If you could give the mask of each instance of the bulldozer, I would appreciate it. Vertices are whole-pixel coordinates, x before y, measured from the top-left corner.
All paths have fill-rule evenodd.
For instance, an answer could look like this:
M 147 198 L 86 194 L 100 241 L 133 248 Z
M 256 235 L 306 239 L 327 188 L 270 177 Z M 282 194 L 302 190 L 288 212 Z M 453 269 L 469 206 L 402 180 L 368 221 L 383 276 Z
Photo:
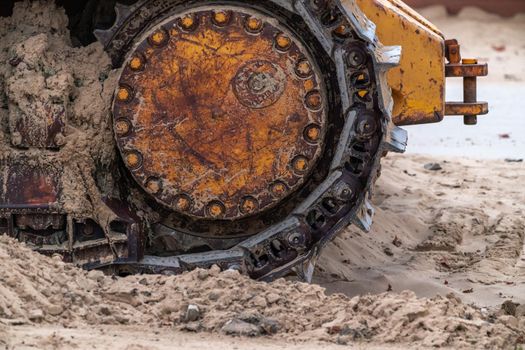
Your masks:
M 69 29 L 80 45 L 100 41 L 120 75 L 111 108 L 116 164 L 93 169 L 84 181 L 89 184 L 88 199 L 96 208 L 95 213 L 79 215 L 64 205 L 64 179 L 60 175 L 60 166 L 41 166 L 37 160 L 49 153 L 51 158 L 63 151 L 68 109 L 59 107 L 50 109 L 41 134 L 22 122 L 10 126 L 11 142 L 6 151 L 11 155 L 0 161 L 0 232 L 27 243 L 37 251 L 89 269 L 97 269 L 120 275 L 140 273 L 177 274 L 197 268 L 235 269 L 252 278 L 268 281 L 293 273 L 306 282 L 311 280 L 315 264 L 325 245 L 351 224 L 367 232 L 371 228 L 374 211 L 370 201 L 374 185 L 381 172 L 381 159 L 391 152 L 404 153 L 409 136 L 401 126 L 441 122 L 446 116 L 462 116 L 466 125 L 476 125 L 478 116 L 488 113 L 488 103 L 477 101 L 477 78 L 488 75 L 488 66 L 470 58 L 462 59 L 458 40 L 446 40 L 441 31 L 400 0 L 150 0 L 122 1 L 88 0 L 57 3 L 65 7 L 70 20 Z M 463 78 L 464 101 L 446 102 L 446 78 Z M 112 177 L 113 189 L 101 182 Z

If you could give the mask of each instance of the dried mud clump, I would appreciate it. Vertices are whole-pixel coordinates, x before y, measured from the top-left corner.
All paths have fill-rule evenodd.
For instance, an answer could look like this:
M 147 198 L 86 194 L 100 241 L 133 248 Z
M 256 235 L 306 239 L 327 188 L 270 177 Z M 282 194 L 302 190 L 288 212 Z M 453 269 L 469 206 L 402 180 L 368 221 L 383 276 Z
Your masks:
M 93 218 L 104 225 L 110 215 L 101 203 L 99 198 L 112 195 L 114 181 L 109 170 L 113 168 L 116 156 L 111 126 L 110 107 L 117 76 L 112 69 L 110 60 L 99 43 L 84 47 L 73 47 L 67 28 L 68 19 L 63 9 L 59 8 L 51 1 L 26 1 L 15 3 L 13 17 L 0 18 L 0 162 L 5 170 L 13 162 L 28 164 L 30 168 L 50 169 L 60 177 L 59 184 L 62 189 L 60 203 L 64 210 L 80 219 Z M 39 140 L 45 140 L 49 116 L 59 114 L 66 128 L 53 139 L 60 151 L 47 150 Z M 26 134 L 36 141 L 29 147 L 18 147 L 23 137 L 18 129 L 19 124 L 26 127 Z
M 304 341 L 318 340 L 343 344 L 352 343 L 408 343 L 426 346 L 444 346 L 482 348 L 507 348 L 515 345 L 524 335 L 525 318 L 516 316 L 483 313 L 478 309 L 464 304 L 454 295 L 429 299 L 417 298 L 413 292 L 389 293 L 349 298 L 339 294 L 327 296 L 321 287 L 281 279 L 269 284 L 251 280 L 234 271 L 221 272 L 218 268 L 198 270 L 179 276 L 133 276 L 122 278 L 104 276 L 101 272 L 87 272 L 57 260 L 39 255 L 8 237 L 0 237 L 0 269 L 4 272 L 0 276 L 0 324 L 60 324 L 67 327 L 84 327 L 88 325 L 141 325 L 149 327 L 174 327 L 181 330 L 211 332 L 253 336 L 264 334 L 287 340 Z

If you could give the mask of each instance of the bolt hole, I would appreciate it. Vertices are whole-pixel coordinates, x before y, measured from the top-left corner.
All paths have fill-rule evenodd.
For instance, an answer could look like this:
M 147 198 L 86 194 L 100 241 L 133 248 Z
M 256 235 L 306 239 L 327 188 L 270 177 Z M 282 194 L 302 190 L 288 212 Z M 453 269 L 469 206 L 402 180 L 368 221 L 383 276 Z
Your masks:
M 268 264 L 270 260 L 267 254 L 264 254 L 264 253 L 260 255 L 252 253 L 251 255 L 250 255 L 253 266 L 258 269 L 264 268 Z
M 369 86 L 370 84 L 370 78 L 368 74 L 364 72 L 358 72 L 360 73 L 355 73 L 351 78 L 352 85 L 356 87 L 358 89 L 363 89 Z
M 364 161 L 356 157 L 350 157 L 349 161 L 345 163 L 345 169 L 349 172 L 353 174 L 358 175 L 362 174 L 362 173 L 364 169 Z
M 340 209 L 340 207 L 337 202 L 334 198 L 326 198 L 322 201 L 322 205 L 325 210 L 331 214 L 337 214 L 337 213 Z
M 333 26 L 338 22 L 339 18 L 338 14 L 334 11 L 330 9 L 322 13 L 321 18 L 321 22 L 324 26 L 328 27 L 332 27 Z
M 282 259 L 284 257 L 285 251 L 285 247 L 283 243 L 280 240 L 276 239 L 270 243 L 270 251 L 272 255 L 278 259 Z
M 326 221 L 326 219 L 322 212 L 316 209 L 315 209 L 311 211 L 310 211 L 307 216 L 307 222 L 310 226 L 311 227 L 316 230 L 320 229 L 325 225 Z
M 361 143 L 355 143 L 352 147 L 352 149 L 356 151 L 361 153 L 365 153 L 367 152 L 367 148 L 366 148 L 365 144 Z
M 120 221 L 115 221 L 117 220 L 110 222 L 110 230 L 113 232 L 121 233 L 125 234 L 127 231 L 127 223 Z

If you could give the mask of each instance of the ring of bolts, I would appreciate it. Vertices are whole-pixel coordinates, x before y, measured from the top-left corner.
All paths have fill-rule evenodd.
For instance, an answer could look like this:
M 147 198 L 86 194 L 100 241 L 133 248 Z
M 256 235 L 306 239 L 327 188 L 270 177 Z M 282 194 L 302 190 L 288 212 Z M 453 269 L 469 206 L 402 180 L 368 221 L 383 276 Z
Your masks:
M 323 98 L 321 92 L 315 89 L 313 80 L 306 80 L 305 88 L 311 91 L 306 94 L 304 103 L 307 108 L 315 113 L 323 108 Z M 317 124 L 310 124 L 304 129 L 303 138 L 309 144 L 318 144 L 322 136 L 322 127 Z M 297 175 L 305 175 L 310 169 L 310 161 L 307 156 L 298 155 L 291 161 L 291 167 Z M 143 158 L 139 151 L 127 151 L 124 156 L 124 160 L 129 169 L 133 171 L 142 167 Z M 206 207 L 206 215 L 215 219 L 223 218 L 226 209 L 224 204 L 217 200 L 212 200 Z M 315 73 L 308 59 L 304 58 L 296 63 L 295 72 L 300 79 L 307 79 Z M 251 196 L 245 196 L 239 205 L 240 212 L 246 215 L 256 212 L 260 206 L 257 199 Z M 169 40 L 169 33 L 160 28 L 148 37 L 149 44 L 155 47 L 161 47 L 167 44 Z M 260 34 L 264 27 L 264 21 L 254 16 L 248 16 L 245 21 L 245 30 L 251 34 Z M 131 133 L 133 126 L 129 119 L 121 118 L 115 121 L 114 128 L 118 137 L 126 137 Z M 193 14 L 189 14 L 182 17 L 178 20 L 178 27 L 187 32 L 194 31 L 198 25 L 198 18 Z M 270 193 L 277 199 L 283 198 L 289 191 L 289 187 L 284 181 L 276 181 L 269 186 Z M 188 212 L 192 207 L 192 201 L 189 195 L 182 193 L 175 197 L 175 208 L 180 212 Z M 120 85 L 116 93 L 116 100 L 122 103 L 133 101 L 134 91 L 129 85 Z M 230 22 L 232 15 L 231 11 L 214 11 L 212 19 L 213 24 L 220 27 L 227 26 Z M 281 52 L 286 52 L 293 44 L 292 39 L 282 32 L 274 37 L 276 49 Z M 136 54 L 128 61 L 128 67 L 133 71 L 138 72 L 142 71 L 147 63 L 145 58 L 141 54 Z M 153 195 L 159 194 L 162 190 L 162 180 L 155 177 L 146 179 L 145 187 Z M 350 31 L 345 24 L 335 29 L 334 33 L 341 37 L 346 37 Z M 355 60 L 360 60 L 359 56 Z M 366 57 L 360 58 L 366 60 Z

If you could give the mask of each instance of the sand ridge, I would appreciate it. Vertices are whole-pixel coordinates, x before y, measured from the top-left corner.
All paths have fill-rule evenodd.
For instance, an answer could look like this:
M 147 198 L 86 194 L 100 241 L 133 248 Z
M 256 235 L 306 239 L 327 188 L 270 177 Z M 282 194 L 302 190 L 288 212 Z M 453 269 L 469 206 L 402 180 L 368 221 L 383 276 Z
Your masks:
M 363 293 L 382 293 L 390 288 L 394 291 L 413 290 L 420 296 L 455 293 L 465 301 L 484 307 L 497 305 L 510 298 L 518 303 L 525 303 L 525 203 L 523 190 L 519 184 L 525 177 L 525 165 L 521 163 L 509 163 L 502 160 L 470 160 L 455 158 L 418 156 L 414 155 L 391 155 L 383 161 L 383 174 L 378 183 L 373 201 L 377 211 L 371 233 L 365 234 L 351 227 L 340 235 L 326 248 L 319 262 L 316 282 L 326 286 L 330 292 L 341 292 L 351 296 Z M 425 164 L 438 162 L 443 170 L 435 171 L 425 169 Z

